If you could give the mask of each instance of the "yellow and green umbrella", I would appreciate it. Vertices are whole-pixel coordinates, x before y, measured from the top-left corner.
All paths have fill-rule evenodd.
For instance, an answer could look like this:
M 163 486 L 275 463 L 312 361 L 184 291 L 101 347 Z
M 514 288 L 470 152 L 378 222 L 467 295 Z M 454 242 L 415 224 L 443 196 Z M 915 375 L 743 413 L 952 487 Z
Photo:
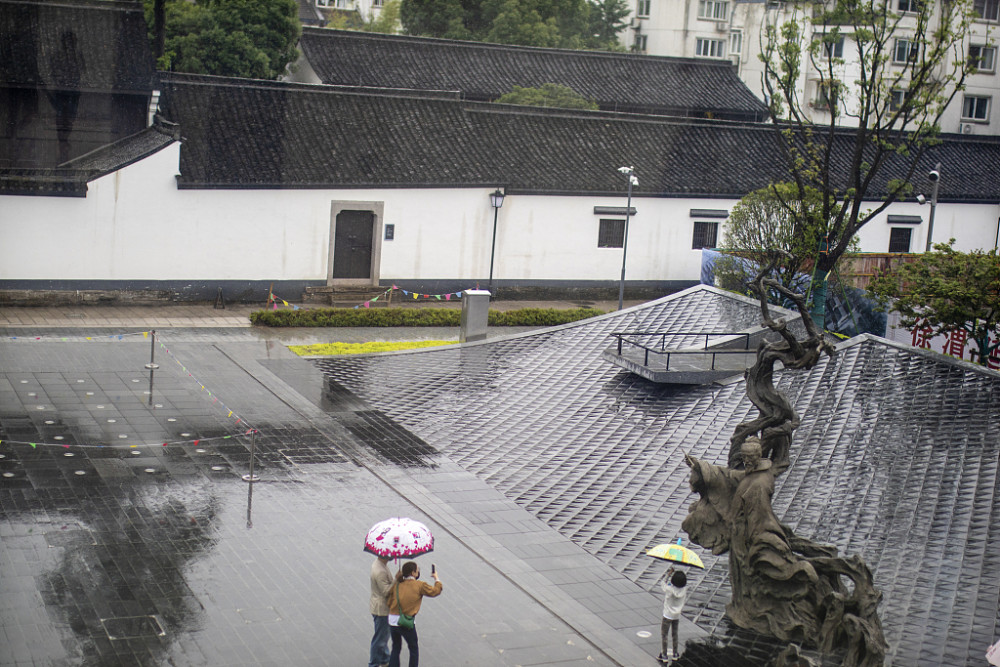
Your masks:
M 704 570 L 704 564 L 698 555 L 693 551 L 683 546 L 679 544 L 663 544 L 657 545 L 647 551 L 646 555 L 668 561 L 699 568 Z

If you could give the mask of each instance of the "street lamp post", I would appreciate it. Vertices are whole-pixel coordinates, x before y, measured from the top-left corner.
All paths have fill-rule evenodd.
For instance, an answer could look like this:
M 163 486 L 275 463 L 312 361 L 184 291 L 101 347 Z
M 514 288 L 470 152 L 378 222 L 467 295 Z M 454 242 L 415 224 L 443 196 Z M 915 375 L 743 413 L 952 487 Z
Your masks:
M 494 192 L 489 195 L 491 205 L 494 209 L 494 216 L 490 266 L 489 281 L 489 291 L 492 298 L 493 292 L 493 276 L 495 252 L 498 211 L 502 205 L 505 197 L 504 193 L 498 188 Z
M 619 294 L 618 310 L 623 309 L 623 303 L 626 269 L 627 244 L 631 207 L 631 201 L 632 189 L 634 185 L 638 185 L 638 179 L 633 175 L 634 167 L 631 166 L 627 167 L 621 167 L 617 170 L 628 177 L 626 217 L 624 229 L 623 246 L 623 255 Z
M 937 163 L 934 169 L 928 173 L 928 179 L 932 184 L 932 190 L 930 204 L 930 211 L 928 228 L 926 241 L 925 252 L 930 252 L 932 247 L 932 238 L 940 178 L 941 163 Z M 921 205 L 926 203 L 926 199 L 923 195 L 919 195 L 917 199 Z

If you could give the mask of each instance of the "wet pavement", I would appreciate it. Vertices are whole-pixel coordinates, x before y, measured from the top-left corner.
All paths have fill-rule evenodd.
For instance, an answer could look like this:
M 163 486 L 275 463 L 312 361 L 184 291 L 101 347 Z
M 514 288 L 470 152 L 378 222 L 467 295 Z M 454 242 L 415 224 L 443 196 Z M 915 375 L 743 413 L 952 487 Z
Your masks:
M 479 480 L 384 417 L 369 414 L 340 420 L 317 369 L 285 350 L 285 342 L 373 339 L 368 331 L 278 331 L 210 326 L 161 330 L 155 344 L 132 317 L 113 328 L 12 327 L 0 330 L 0 601 L 0 665 L 120 665 L 364 665 L 372 622 L 367 612 L 369 555 L 361 551 L 363 536 L 372 523 L 388 516 L 407 515 L 426 522 L 437 536 L 435 552 L 420 561 L 437 563 L 447 592 L 425 604 L 419 619 L 423 661 L 437 665 L 651 664 L 649 641 L 617 632 L 586 606 L 589 596 L 645 613 L 641 621 L 652 632 L 659 602 Z M 556 585 L 579 567 L 595 583 L 591 595 L 571 596 Z M 442 331 L 379 329 L 387 339 L 440 338 Z M 497 541 L 504 534 L 526 543 L 524 557 Z M 252 447 L 259 481 L 247 484 Z M 153 353 L 157 364 L 151 395 L 147 365 Z
M 653 583 L 663 567 L 641 554 L 646 547 L 682 536 L 679 525 L 691 500 L 680 452 L 723 461 L 732 427 L 751 413 L 740 383 L 682 388 L 653 385 L 600 360 L 610 332 L 630 328 L 750 327 L 759 319 L 752 306 L 708 292 L 675 299 L 576 325 L 524 333 L 457 348 L 311 362 L 294 356 L 284 345 L 379 335 L 355 330 L 270 331 L 219 324 L 161 329 L 155 346 L 136 318 L 94 329 L 47 326 L 55 317 L 0 329 L 0 628 L 0 665 L 347 665 L 365 662 L 371 623 L 367 610 L 369 555 L 360 550 L 367 527 L 388 516 L 407 515 L 427 523 L 436 536 L 436 550 L 419 561 L 437 563 L 446 592 L 424 604 L 418 622 L 425 665 L 652 665 L 658 648 L 660 596 Z M 886 597 L 881 609 L 893 665 L 977 665 L 1000 625 L 1000 380 L 970 367 L 868 340 L 851 345 L 810 373 L 778 374 L 803 417 L 795 459 L 775 493 L 775 511 L 797 531 L 867 558 Z M 726 561 L 701 552 L 708 570 L 695 575 L 681 633 L 687 641 L 682 665 L 765 665 L 780 646 L 732 627 L 724 617 Z M 379 329 L 397 339 L 440 338 L 442 333 Z M 150 396 L 148 363 L 153 350 L 158 367 Z M 251 448 L 259 481 L 248 484 Z

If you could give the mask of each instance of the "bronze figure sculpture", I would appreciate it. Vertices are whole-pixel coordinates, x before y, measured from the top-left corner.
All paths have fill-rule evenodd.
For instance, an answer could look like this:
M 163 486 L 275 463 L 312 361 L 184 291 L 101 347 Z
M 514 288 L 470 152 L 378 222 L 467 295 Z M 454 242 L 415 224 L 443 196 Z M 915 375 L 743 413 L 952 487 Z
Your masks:
M 820 544 L 798 536 L 775 516 L 771 502 L 776 478 L 787 469 L 793 432 L 800 420 L 787 398 L 773 386 L 774 365 L 779 362 L 786 368 L 812 369 L 824 353 L 833 356 L 833 348 L 809 317 L 803 297 L 760 275 L 754 286 L 760 301 L 765 325 L 779 336 L 779 340 L 761 343 L 754 366 L 746 372 L 747 394 L 760 413 L 756 419 L 739 425 L 732 436 L 728 466 L 723 467 L 686 455 L 684 460 L 691 469 L 690 487 L 701 496 L 691 507 L 682 527 L 694 542 L 719 554 L 728 553 L 732 597 L 726 612 L 736 625 L 790 642 L 826 651 L 847 650 L 843 664 L 849 667 L 873 667 L 883 664 L 886 647 L 877 610 L 882 594 L 874 586 L 871 571 L 859 556 L 839 557 L 834 546 Z M 765 294 L 770 287 L 796 303 L 808 335 L 800 341 L 788 328 L 784 319 L 772 319 Z

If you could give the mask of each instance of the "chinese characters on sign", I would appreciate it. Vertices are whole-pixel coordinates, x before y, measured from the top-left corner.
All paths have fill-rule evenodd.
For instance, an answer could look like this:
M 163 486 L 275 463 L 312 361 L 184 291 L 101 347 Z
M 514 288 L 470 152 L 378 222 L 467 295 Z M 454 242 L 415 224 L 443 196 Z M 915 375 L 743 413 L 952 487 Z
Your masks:
M 926 324 L 919 324 L 908 331 L 898 328 L 895 324 L 890 327 L 890 339 L 900 342 L 906 342 L 914 347 L 933 350 L 954 357 L 979 364 L 977 347 L 968 340 L 968 332 L 964 330 L 954 330 L 948 333 L 935 336 L 931 327 Z M 987 361 L 987 367 L 996 370 L 1000 370 L 1000 348 L 996 348 L 990 355 Z M 997 336 L 990 334 L 989 341 L 991 346 L 997 343 Z M 908 339 L 904 339 L 902 334 L 908 334 Z

